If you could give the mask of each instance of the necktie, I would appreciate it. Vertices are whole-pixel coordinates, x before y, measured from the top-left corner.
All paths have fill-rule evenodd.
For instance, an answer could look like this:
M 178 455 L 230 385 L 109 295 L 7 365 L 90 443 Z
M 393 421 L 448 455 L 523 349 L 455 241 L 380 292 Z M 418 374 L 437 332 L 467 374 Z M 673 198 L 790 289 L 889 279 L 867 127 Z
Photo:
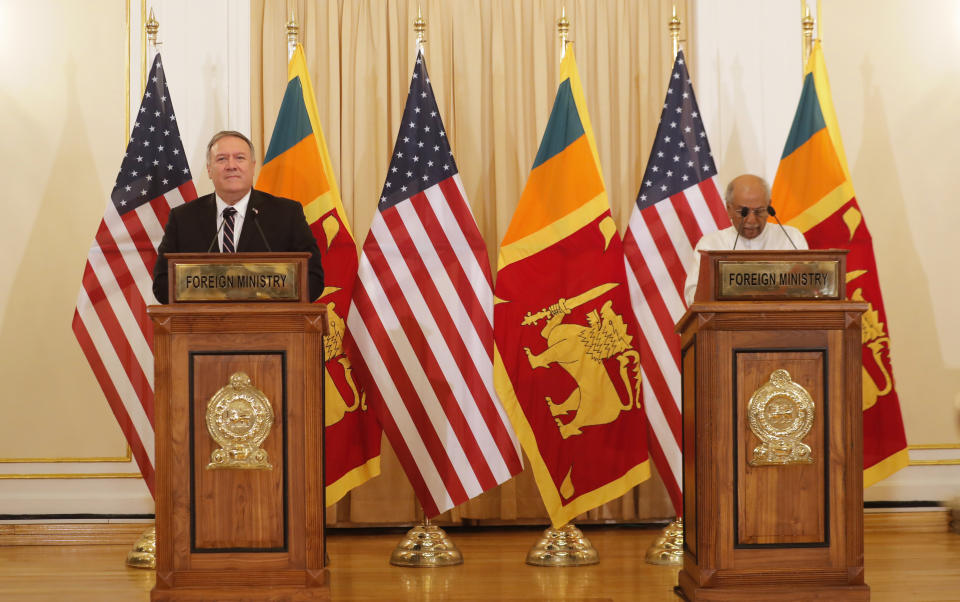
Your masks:
M 231 253 L 235 252 L 234 237 L 234 224 L 237 211 L 234 207 L 226 207 L 223 212 L 224 223 L 223 227 L 222 248 L 222 252 L 227 253 Z

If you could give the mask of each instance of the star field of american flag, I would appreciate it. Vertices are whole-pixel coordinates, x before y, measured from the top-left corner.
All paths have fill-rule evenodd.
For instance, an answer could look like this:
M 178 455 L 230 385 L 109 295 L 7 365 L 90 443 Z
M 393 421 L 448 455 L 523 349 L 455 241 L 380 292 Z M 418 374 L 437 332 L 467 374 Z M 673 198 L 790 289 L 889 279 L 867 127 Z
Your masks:
M 134 122 L 128 145 L 111 197 L 119 215 L 131 211 L 192 179 L 180 135 L 159 54 L 155 60 L 149 76 L 142 103 Z
M 706 135 L 682 52 L 681 50 L 675 62 L 652 152 L 644 176 L 637 199 L 637 205 L 642 210 L 691 186 L 715 175 L 715 168 Z
M 418 53 L 402 122 L 380 199 L 379 210 L 384 210 L 458 173 L 440 116 L 422 53 Z

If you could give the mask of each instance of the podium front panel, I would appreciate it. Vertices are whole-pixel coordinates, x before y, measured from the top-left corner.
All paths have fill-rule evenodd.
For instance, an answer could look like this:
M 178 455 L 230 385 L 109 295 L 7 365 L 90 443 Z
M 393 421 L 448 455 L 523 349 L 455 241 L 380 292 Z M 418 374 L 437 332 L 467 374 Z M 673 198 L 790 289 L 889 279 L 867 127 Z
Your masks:
M 329 600 L 329 576 L 325 564 L 323 480 L 323 334 L 327 325 L 324 305 L 288 303 L 186 304 L 149 307 L 153 322 L 156 360 L 157 570 L 151 600 Z M 212 421 L 208 421 L 208 402 L 212 403 Z
M 862 529 L 862 446 L 860 318 L 864 302 L 820 300 L 783 302 L 751 301 L 694 303 L 678 327 L 681 333 L 684 517 L 684 566 L 678 577 L 681 596 L 689 600 L 869 600 L 869 588 L 864 584 Z
M 288 462 L 286 450 L 286 425 L 285 352 L 264 353 L 244 351 L 229 353 L 190 353 L 192 460 L 192 503 L 191 545 L 193 552 L 287 552 L 286 523 L 286 473 Z M 270 468 L 251 469 L 213 468 L 211 455 L 221 448 L 211 435 L 207 425 L 208 403 L 217 391 L 230 383 L 230 376 L 240 372 L 249 376 L 251 385 L 262 392 L 272 407 L 273 422 L 269 432 L 259 447 L 264 451 Z M 228 409 L 234 413 L 243 413 L 244 407 Z M 238 420 L 250 419 L 239 415 Z
M 734 464 L 735 478 L 734 548 L 783 547 L 787 545 L 828 546 L 829 473 L 827 469 L 829 453 L 824 434 L 826 417 L 825 362 L 826 348 L 813 349 L 760 349 L 734 350 L 734 382 L 736 402 L 733 406 L 736 429 Z M 813 400 L 813 419 L 808 432 L 798 441 L 809 449 L 808 461 L 797 461 L 780 464 L 758 464 L 765 440 L 750 428 L 750 397 L 765 385 L 776 370 L 786 370 L 794 383 L 804 388 Z M 784 432 L 797 421 L 797 410 L 775 397 L 768 402 L 764 417 L 755 420 L 764 420 L 772 430 L 782 426 Z M 782 491 L 788 491 L 790 495 L 776 495 Z M 779 403 L 784 407 L 769 407 Z

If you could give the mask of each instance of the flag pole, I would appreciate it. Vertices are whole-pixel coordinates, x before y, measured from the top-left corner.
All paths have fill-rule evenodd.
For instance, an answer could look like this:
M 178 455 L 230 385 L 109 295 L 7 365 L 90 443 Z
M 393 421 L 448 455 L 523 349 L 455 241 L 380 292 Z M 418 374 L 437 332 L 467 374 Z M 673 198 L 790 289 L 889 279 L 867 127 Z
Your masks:
M 426 25 L 426 21 L 423 17 L 420 3 L 418 1 L 418 11 L 416 19 L 413 22 L 413 28 L 416 34 L 416 48 L 418 52 L 425 54 L 425 50 L 424 45 L 427 41 L 425 37 Z
M 163 43 L 158 41 L 159 22 L 156 20 L 153 8 L 150 9 L 149 17 L 145 24 L 145 27 L 147 39 L 147 52 L 148 64 L 159 50 L 159 46 Z M 146 73 L 146 68 L 143 72 Z
M 680 48 L 680 37 L 681 21 L 677 14 L 676 4 L 674 4 L 672 8 L 672 17 L 670 20 L 668 25 L 672 42 L 673 58 L 676 59 Z
M 156 569 L 156 528 L 155 523 L 142 533 L 128 553 L 126 559 L 126 565 L 135 568 Z M 148 56 L 151 60 L 159 51 L 160 42 L 158 40 L 159 23 L 155 17 L 153 8 L 151 7 L 148 20 L 143 24 L 146 34 L 147 48 L 144 54 L 144 67 L 142 74 L 143 87 L 145 90 L 146 84 Z
M 649 564 L 664 566 L 681 566 L 683 562 L 683 520 L 679 515 L 674 521 L 670 522 L 648 548 L 645 555 L 645 561 Z M 677 14 L 676 5 L 674 5 L 671 18 L 668 23 L 668 27 L 671 36 L 674 62 L 679 54 L 679 48 L 681 21 Z
M 291 60 L 298 44 L 299 32 L 299 26 L 295 18 L 295 14 L 293 8 L 290 8 L 289 19 L 286 25 L 288 58 L 288 62 Z
M 575 526 L 570 521 L 556 529 L 551 525 L 543 532 L 542 536 L 532 547 L 526 557 L 526 564 L 535 566 L 566 567 L 584 566 L 598 564 L 600 561 L 598 553 L 588 538 Z M 561 61 L 565 56 L 565 51 L 568 39 L 570 24 L 565 12 L 565 4 L 561 8 L 561 15 L 557 22 L 557 29 L 561 42 Z
M 807 62 L 812 51 L 813 41 L 814 20 L 809 7 L 805 0 L 802 0 L 802 9 L 803 15 L 801 20 L 802 34 L 802 60 L 801 69 L 803 74 Z
M 565 56 L 565 51 L 568 39 L 568 35 L 570 27 L 570 22 L 567 18 L 565 12 L 565 3 L 561 8 L 561 15 L 557 22 L 557 28 L 561 43 L 561 61 Z
M 433 523 L 420 506 L 417 513 L 423 517 L 419 523 L 409 530 L 391 554 L 390 564 L 396 566 L 427 568 L 435 568 L 463 564 L 462 554 L 443 529 Z M 419 53 L 424 53 L 425 35 L 427 24 L 418 1 L 417 17 L 413 20 L 413 28 L 416 35 L 416 48 Z

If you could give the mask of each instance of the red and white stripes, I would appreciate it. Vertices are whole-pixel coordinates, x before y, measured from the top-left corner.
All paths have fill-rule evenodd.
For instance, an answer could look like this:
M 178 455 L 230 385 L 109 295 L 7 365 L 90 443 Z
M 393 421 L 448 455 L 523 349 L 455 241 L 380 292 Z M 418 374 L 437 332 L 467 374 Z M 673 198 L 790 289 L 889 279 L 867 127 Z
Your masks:
M 505 481 L 521 470 L 519 445 L 492 385 L 492 288 L 487 252 L 467 203 L 459 175 L 454 175 L 398 204 L 377 213 L 364 245 L 347 325 L 358 352 L 354 367 L 366 373 L 369 398 L 428 516 L 434 516 Z
M 152 292 L 152 269 L 157 256 L 156 252 L 170 208 L 197 197 L 191 180 L 179 187 L 121 216 L 112 202 L 107 203 L 105 213 L 89 252 L 73 321 L 73 330 L 119 424 L 150 490 L 154 488 L 154 469 L 153 384 L 154 372 L 152 326 L 146 313 L 146 307 L 156 302 Z
M 643 377 L 643 393 L 648 420 L 653 437 L 650 442 L 651 456 L 678 512 L 682 503 L 682 461 L 681 378 L 679 348 L 679 338 L 673 327 L 686 310 L 683 298 L 683 289 L 696 244 L 702 235 L 726 226 L 728 222 L 714 176 L 642 210 L 635 206 L 624 240 L 624 249 L 631 300 L 641 333 L 639 342 Z

